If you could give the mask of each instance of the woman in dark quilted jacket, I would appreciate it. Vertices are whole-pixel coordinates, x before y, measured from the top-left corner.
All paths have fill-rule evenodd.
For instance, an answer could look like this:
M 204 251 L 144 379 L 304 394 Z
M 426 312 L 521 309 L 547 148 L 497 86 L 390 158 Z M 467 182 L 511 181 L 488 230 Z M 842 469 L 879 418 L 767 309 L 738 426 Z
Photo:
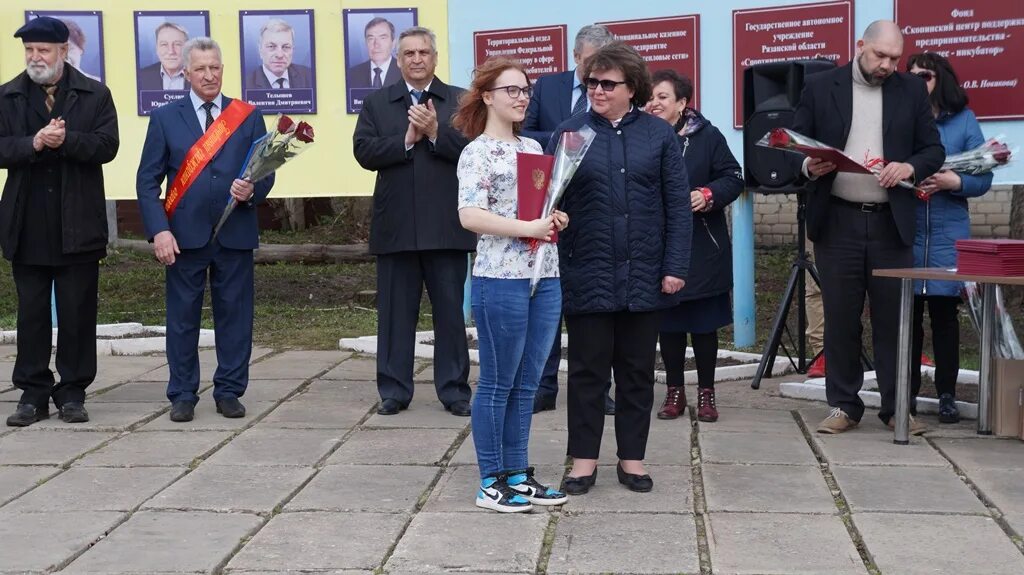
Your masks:
M 689 194 L 693 214 L 692 251 L 694 255 L 686 287 L 681 292 L 681 304 L 663 313 L 660 338 L 660 350 L 665 365 L 667 389 L 665 400 L 657 415 L 660 419 L 675 419 L 685 410 L 684 371 L 687 333 L 691 340 L 697 372 L 698 393 L 697 416 L 701 422 L 715 422 L 718 418 L 714 385 L 718 346 L 718 329 L 732 323 L 730 292 L 732 285 L 731 243 L 724 209 L 743 191 L 742 171 L 721 132 L 694 109 L 686 106 L 692 101 L 693 83 L 673 70 L 659 70 L 653 74 L 653 97 L 646 110 L 668 122 L 678 134 L 691 190 Z
M 604 387 L 614 369 L 616 411 L 615 416 L 619 482 L 634 491 L 648 492 L 654 484 L 643 465 L 654 397 L 654 363 L 662 310 L 675 306 L 689 269 L 691 232 L 690 190 L 676 134 L 666 122 L 640 110 L 651 97 L 651 81 L 645 62 L 634 49 L 618 41 L 599 49 L 584 65 L 582 76 L 591 105 L 590 111 L 567 120 L 556 131 L 547 152 L 552 153 L 562 131 L 575 131 L 587 124 L 597 136 L 566 190 L 561 206 L 574 224 L 559 235 L 559 250 L 564 310 L 568 332 L 568 452 L 574 463 L 565 483 L 565 491 L 576 496 L 587 492 L 594 483 L 604 423 Z

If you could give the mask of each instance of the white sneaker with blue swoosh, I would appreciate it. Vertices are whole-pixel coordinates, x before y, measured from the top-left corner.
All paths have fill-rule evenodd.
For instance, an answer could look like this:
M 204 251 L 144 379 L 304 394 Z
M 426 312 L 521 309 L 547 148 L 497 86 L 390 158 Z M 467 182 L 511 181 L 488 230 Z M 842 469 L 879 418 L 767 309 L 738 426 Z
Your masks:
M 476 499 L 476 506 L 486 509 L 490 509 L 502 513 L 519 513 L 531 511 L 533 507 L 529 500 L 510 488 L 506 482 L 506 477 L 502 475 L 497 477 L 491 476 L 482 480 Z

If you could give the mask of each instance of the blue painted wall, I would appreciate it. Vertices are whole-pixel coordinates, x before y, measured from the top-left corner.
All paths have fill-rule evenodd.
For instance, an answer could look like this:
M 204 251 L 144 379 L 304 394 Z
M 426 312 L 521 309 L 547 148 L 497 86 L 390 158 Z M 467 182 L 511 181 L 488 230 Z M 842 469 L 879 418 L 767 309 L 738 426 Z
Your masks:
M 594 2 L 590 0 L 520 0 L 512 4 L 497 5 L 477 0 L 448 0 L 450 65 L 451 81 L 464 86 L 469 83 L 473 66 L 472 35 L 474 31 L 558 24 L 567 24 L 570 48 L 576 31 L 582 26 L 597 21 L 635 19 L 690 14 L 701 14 L 701 76 L 700 81 L 702 113 L 724 132 L 735 155 L 742 162 L 742 132 L 731 128 L 733 107 L 732 28 L 732 10 L 808 3 L 807 0 L 646 0 L 642 2 Z M 877 19 L 893 18 L 893 0 L 855 0 L 854 37 L 858 37 L 869 23 Z M 982 128 L 987 136 L 1004 135 L 1013 144 L 1024 147 L 1024 121 L 982 122 Z M 995 184 L 1024 183 L 1024 161 L 1018 161 L 996 172 Z

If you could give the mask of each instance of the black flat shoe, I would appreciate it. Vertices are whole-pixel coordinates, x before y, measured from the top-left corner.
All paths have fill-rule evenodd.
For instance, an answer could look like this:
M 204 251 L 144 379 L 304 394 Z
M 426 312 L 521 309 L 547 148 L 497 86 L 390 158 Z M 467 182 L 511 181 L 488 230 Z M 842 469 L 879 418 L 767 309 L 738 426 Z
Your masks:
M 85 408 L 83 403 L 73 402 L 69 402 L 63 404 L 59 409 L 59 418 L 66 423 L 83 423 L 89 421 L 89 415 Z
M 176 422 L 188 422 L 193 420 L 194 416 L 194 404 L 186 401 L 173 402 L 169 416 L 171 421 Z
M 398 400 L 392 399 L 383 399 L 380 404 L 377 410 L 377 414 L 386 416 L 395 415 L 405 408 Z
M 617 474 L 619 483 L 626 486 L 631 491 L 643 493 L 650 492 L 653 488 L 653 479 L 647 474 L 641 475 L 628 473 L 624 471 L 620 463 L 617 467 Z
M 564 492 L 570 495 L 582 495 L 588 493 L 590 489 L 596 482 L 597 469 L 595 468 L 594 472 L 587 476 L 575 477 L 567 476 L 564 482 Z
M 235 397 L 231 397 L 216 401 L 216 409 L 217 413 L 221 413 L 225 418 L 240 418 L 245 416 L 246 410 L 243 404 Z
M 556 398 L 554 395 L 546 394 L 536 394 L 534 399 L 533 408 L 533 413 L 535 414 L 543 411 L 554 410 L 556 406 Z
M 462 417 L 467 417 L 471 416 L 471 407 L 468 401 L 464 400 L 458 400 L 445 407 L 452 415 Z
M 48 419 L 50 415 L 47 407 L 40 408 L 33 405 L 23 403 L 19 403 L 16 408 L 16 412 L 7 418 L 6 424 L 11 427 L 25 427 L 44 419 Z

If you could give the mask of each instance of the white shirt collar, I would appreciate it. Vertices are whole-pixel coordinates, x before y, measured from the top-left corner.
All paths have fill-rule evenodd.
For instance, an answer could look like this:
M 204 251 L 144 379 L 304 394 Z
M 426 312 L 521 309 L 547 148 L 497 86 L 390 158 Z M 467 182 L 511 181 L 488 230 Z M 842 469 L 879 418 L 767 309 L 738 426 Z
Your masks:
M 183 67 L 177 74 L 172 75 L 167 73 L 165 69 L 161 65 L 159 68 L 159 72 L 162 78 L 170 78 L 174 79 L 179 78 L 184 78 L 184 71 Z
M 189 93 L 194 110 L 198 113 L 202 108 L 205 101 L 196 94 L 193 89 Z M 212 101 L 215 107 L 219 110 L 223 109 L 222 103 L 223 97 L 221 93 L 219 93 Z
M 288 87 L 290 87 L 290 79 L 289 74 L 287 68 L 282 76 L 277 76 L 264 65 L 262 68 L 263 72 L 272 88 L 278 88 L 275 84 L 279 79 L 284 79 Z
M 374 68 L 380 68 L 381 70 L 382 83 L 386 77 L 391 65 L 393 61 L 393 57 L 389 57 L 386 62 L 380 65 L 376 64 L 371 60 L 370 63 L 370 67 L 371 81 L 374 74 Z

